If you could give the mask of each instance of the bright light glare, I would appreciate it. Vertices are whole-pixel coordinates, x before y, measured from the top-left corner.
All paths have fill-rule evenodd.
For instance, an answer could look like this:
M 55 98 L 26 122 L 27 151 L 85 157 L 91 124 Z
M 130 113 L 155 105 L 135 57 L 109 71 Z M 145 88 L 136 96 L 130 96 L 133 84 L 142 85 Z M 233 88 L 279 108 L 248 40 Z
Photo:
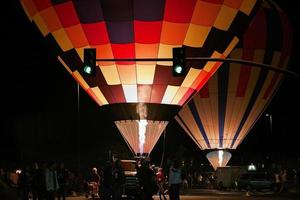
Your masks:
M 248 170 L 251 171 L 256 171 L 256 167 L 252 162 L 251 165 L 248 166 Z
M 145 138 L 145 136 L 147 124 L 148 124 L 147 120 L 140 120 L 139 122 L 138 120 L 139 128 L 139 145 L 140 153 L 142 154 L 143 152 L 145 141 L 146 136 Z
M 223 156 L 224 152 L 221 150 L 219 150 L 218 153 L 218 159 L 219 157 L 218 161 L 220 168 L 222 166 L 223 160 Z

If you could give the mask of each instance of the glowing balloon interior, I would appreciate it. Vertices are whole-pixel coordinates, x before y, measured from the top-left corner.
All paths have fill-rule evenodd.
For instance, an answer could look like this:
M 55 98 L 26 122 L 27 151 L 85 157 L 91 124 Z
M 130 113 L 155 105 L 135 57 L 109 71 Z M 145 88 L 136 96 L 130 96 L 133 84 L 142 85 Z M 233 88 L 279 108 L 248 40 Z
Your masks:
M 160 136 L 166 127 L 168 123 L 167 121 L 162 121 L 140 120 L 142 121 L 134 120 L 126 120 L 122 121 L 115 121 L 115 123 L 125 140 L 131 148 L 132 151 L 137 155 L 146 155 L 150 153 L 154 147 Z
M 231 157 L 231 153 L 227 152 L 229 151 L 219 150 L 215 150 L 215 151 L 208 152 L 206 156 L 209 161 L 215 170 L 217 170 L 218 167 L 222 167 L 226 166 Z

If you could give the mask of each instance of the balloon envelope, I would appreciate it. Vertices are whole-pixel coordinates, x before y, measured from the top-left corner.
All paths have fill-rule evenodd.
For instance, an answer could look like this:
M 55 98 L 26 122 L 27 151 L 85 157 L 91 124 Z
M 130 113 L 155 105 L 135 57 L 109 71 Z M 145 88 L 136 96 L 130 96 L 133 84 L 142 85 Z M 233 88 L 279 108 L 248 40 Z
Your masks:
M 224 63 L 215 74 L 200 91 L 179 113 L 176 117 L 177 121 L 198 146 L 201 149 L 236 149 L 251 129 L 260 116 L 265 110 L 279 86 L 283 75 L 263 68 L 257 68 L 249 65 L 233 64 Z M 272 65 L 279 68 L 283 68 L 287 67 L 292 43 L 291 28 L 287 18 L 279 7 L 275 3 L 265 1 L 252 22 L 249 28 L 236 48 L 230 53 L 230 58 L 247 60 Z
M 210 152 L 206 154 L 206 156 L 209 161 L 215 170 L 217 170 L 218 167 L 222 167 L 226 166 L 229 161 L 231 157 L 231 153 L 227 152 L 229 151 L 221 150 L 215 150 Z
M 84 48 L 96 48 L 97 59 L 148 58 L 172 58 L 172 48 L 186 46 L 186 56 L 203 56 L 221 58 L 226 57 L 238 42 L 241 35 L 246 29 L 258 6 L 260 1 L 252 0 L 223 1 L 215 0 L 189 0 L 185 1 L 177 0 L 80 0 L 73 1 L 65 0 L 57 1 L 43 0 L 20 0 L 27 15 L 39 29 L 57 54 L 59 60 L 69 72 L 91 97 L 101 106 L 112 106 L 111 110 L 118 110 L 114 121 L 129 120 L 134 124 L 136 120 L 168 121 L 188 99 L 202 87 L 209 78 L 219 67 L 221 63 L 213 62 L 187 62 L 188 74 L 183 77 L 172 77 L 172 62 L 141 62 L 125 61 L 97 62 L 96 75 L 87 77 L 82 73 L 83 52 Z M 141 103 L 148 108 L 146 115 L 135 112 Z M 170 113 L 163 120 L 159 115 L 163 111 Z M 160 135 L 161 131 L 158 127 L 159 131 L 153 134 Z M 130 139 L 125 138 L 131 146 Z M 119 123 L 120 127 L 124 123 Z

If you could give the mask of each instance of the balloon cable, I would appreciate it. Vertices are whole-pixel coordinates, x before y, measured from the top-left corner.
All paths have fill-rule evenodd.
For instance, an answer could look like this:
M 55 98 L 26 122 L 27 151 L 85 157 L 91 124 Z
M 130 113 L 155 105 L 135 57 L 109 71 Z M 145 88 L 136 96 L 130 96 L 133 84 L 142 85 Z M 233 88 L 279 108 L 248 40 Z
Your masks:
M 165 148 L 166 131 L 166 127 L 164 131 L 163 145 L 163 149 L 161 161 L 160 166 L 161 168 L 164 160 Z

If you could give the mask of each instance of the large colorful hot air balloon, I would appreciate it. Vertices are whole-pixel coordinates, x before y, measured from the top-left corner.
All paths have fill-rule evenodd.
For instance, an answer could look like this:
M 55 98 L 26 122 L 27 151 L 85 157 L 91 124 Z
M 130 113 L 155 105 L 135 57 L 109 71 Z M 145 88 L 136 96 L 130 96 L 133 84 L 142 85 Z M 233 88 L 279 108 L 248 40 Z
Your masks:
M 261 0 L 129 0 L 21 0 L 21 4 L 29 18 L 39 29 L 58 55 L 58 59 L 82 87 L 99 105 L 115 114 L 114 121 L 131 149 L 135 154 L 150 153 L 163 130 L 185 102 L 204 85 L 209 78 L 218 68 L 221 63 L 211 62 L 187 62 L 188 74 L 184 77 L 172 77 L 172 62 L 147 62 L 125 61 L 97 62 L 96 76 L 85 76 L 82 71 L 83 53 L 85 48 L 95 48 L 97 59 L 148 58 L 171 58 L 173 47 L 186 47 L 186 56 L 204 56 L 218 58 L 226 58 L 238 42 L 258 8 Z
M 229 150 L 234 149 L 240 144 L 268 105 L 279 86 L 283 75 L 263 68 L 257 68 L 252 66 L 230 63 L 232 64 L 224 63 L 215 74 L 200 91 L 179 113 L 176 117 L 177 121 L 185 131 L 202 150 L 211 150 L 207 157 L 215 169 L 219 166 L 225 166 L 231 157 Z M 238 45 L 232 52 L 229 57 L 231 58 L 247 60 L 271 65 L 280 68 L 286 68 L 288 63 L 292 43 L 291 28 L 286 16 L 283 12 L 276 4 L 269 1 L 265 1 Z

